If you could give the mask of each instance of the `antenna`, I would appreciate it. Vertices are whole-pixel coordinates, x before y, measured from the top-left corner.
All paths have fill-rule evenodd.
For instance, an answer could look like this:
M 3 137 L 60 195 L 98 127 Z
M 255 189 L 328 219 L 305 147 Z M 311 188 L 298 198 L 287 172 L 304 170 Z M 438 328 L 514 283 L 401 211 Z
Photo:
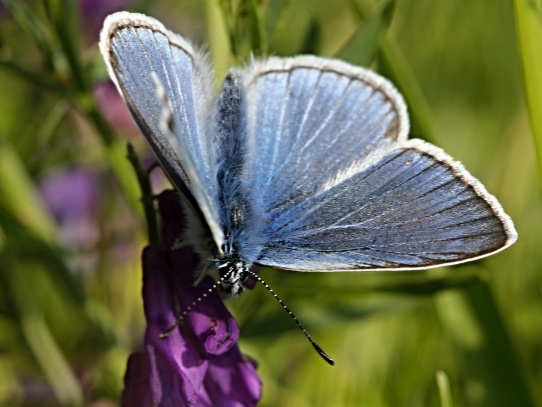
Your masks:
M 233 272 L 233 269 L 230 269 L 224 276 L 219 278 L 219 280 L 214 282 L 207 290 L 182 311 L 180 315 L 176 319 L 175 323 L 159 336 L 160 339 L 166 339 L 173 332 L 175 328 L 179 326 L 182 322 L 187 314 L 198 304 L 220 285 L 219 284 Z M 197 284 L 201 280 L 201 276 L 199 279 L 193 284 Z M 204 275 L 202 273 L 202 278 Z
M 260 277 L 255 273 L 248 269 L 249 274 L 263 285 L 269 291 L 282 307 L 295 322 L 309 341 L 319 355 L 330 365 L 334 365 L 333 359 L 327 355 L 319 345 L 315 342 L 307 331 L 294 314 L 289 309 L 270 286 Z M 166 339 L 184 319 L 188 312 L 189 312 L 213 291 L 218 287 L 221 282 L 231 274 L 233 270 L 231 270 L 223 277 L 222 277 L 217 281 L 187 307 L 182 312 L 177 318 L 174 324 L 167 329 L 164 333 L 160 334 L 160 339 Z
M 334 365 L 334 362 L 312 338 L 297 318 L 289 309 L 268 284 L 260 277 L 255 273 L 250 270 L 247 271 L 251 276 L 259 281 L 274 297 L 288 314 L 295 322 L 301 330 L 317 352 L 325 361 L 331 365 Z
M 167 329 L 166 331 L 159 335 L 159 339 L 166 339 L 174 330 L 184 319 L 187 314 L 188 313 L 214 290 L 218 287 L 222 279 L 217 281 L 195 300 L 187 307 L 185 308 L 177 318 L 174 324 Z

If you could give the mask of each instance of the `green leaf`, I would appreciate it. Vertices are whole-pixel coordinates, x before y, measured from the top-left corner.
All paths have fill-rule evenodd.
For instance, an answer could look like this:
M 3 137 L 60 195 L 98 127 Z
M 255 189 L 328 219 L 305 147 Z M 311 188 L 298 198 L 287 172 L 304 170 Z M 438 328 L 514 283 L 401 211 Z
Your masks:
M 0 146 L 0 180 L 0 196 L 2 196 L 2 204 L 6 210 L 33 234 L 46 242 L 51 243 L 55 241 L 57 235 L 56 224 L 47 210 L 40 196 L 37 191 L 36 187 L 23 162 L 13 147 L 7 143 L 2 143 Z

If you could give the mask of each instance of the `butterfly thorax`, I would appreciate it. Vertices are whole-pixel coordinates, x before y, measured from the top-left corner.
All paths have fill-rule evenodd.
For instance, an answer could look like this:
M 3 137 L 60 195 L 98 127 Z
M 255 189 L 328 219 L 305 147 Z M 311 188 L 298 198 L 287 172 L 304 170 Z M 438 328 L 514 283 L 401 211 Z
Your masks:
M 243 281 L 245 281 L 248 276 L 249 270 L 249 265 L 245 262 L 236 256 L 226 256 L 222 258 L 215 260 L 215 265 L 219 271 L 220 281 L 220 286 L 223 292 L 230 296 L 237 296 L 245 289 L 242 285 Z

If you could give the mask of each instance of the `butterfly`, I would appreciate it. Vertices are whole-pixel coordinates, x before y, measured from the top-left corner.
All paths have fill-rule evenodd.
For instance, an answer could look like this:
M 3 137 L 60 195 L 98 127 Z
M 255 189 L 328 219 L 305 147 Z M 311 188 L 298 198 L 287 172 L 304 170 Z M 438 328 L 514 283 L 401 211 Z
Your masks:
M 332 272 L 341 271 L 412 270 L 455 264 L 482 258 L 507 248 L 518 238 L 513 223 L 494 196 L 458 162 L 436 146 L 418 139 L 408 139 L 409 121 L 404 99 L 390 82 L 372 71 L 337 60 L 310 56 L 254 60 L 244 67 L 232 69 L 227 75 L 218 94 L 214 93 L 212 72 L 206 55 L 180 36 L 168 30 L 158 20 L 139 14 L 120 12 L 107 17 L 101 35 L 100 48 L 111 76 L 135 120 L 171 182 L 181 194 L 190 225 L 188 239 L 208 264 L 206 270 L 218 269 L 222 290 L 231 295 L 239 294 L 253 264 L 297 271 Z

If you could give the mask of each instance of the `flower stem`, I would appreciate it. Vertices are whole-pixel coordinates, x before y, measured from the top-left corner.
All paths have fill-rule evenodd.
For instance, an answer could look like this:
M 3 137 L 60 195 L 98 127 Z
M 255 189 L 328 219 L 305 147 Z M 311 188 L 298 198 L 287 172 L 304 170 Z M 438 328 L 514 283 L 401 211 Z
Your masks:
M 137 178 L 141 192 L 141 202 L 143 206 L 144 213 L 147 224 L 149 243 L 154 244 L 163 245 L 156 210 L 154 204 L 154 196 L 153 196 L 151 183 L 149 177 L 149 172 L 142 167 L 141 162 L 132 144 L 128 142 L 127 147 L 128 154 L 127 157 L 132 166 Z

